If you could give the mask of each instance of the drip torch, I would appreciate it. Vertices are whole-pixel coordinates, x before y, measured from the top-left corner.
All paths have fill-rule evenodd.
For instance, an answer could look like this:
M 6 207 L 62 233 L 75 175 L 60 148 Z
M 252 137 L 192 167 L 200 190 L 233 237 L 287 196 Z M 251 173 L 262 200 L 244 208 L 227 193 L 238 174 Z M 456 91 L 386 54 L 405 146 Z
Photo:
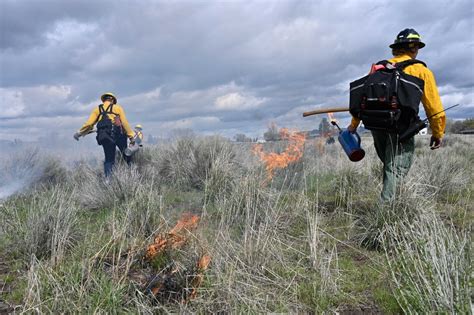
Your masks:
M 361 138 L 357 132 L 351 133 L 348 129 L 342 130 L 334 119 L 330 123 L 338 128 L 339 132 L 338 140 L 347 155 L 351 161 L 355 162 L 359 161 L 363 159 L 365 155 L 365 151 L 361 147 Z

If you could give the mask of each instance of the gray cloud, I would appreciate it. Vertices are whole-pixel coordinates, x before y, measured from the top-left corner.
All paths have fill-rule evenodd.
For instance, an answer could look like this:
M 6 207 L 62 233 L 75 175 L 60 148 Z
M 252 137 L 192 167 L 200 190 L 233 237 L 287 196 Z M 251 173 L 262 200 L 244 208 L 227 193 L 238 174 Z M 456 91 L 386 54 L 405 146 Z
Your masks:
M 340 106 L 348 103 L 348 82 L 365 74 L 371 63 L 391 56 L 388 46 L 401 29 L 411 26 L 419 31 L 428 46 L 418 54 L 435 73 L 444 104 L 463 103 L 464 107 L 451 113 L 457 118 L 472 114 L 474 81 L 473 68 L 473 7 L 470 1 L 382 1 L 375 4 L 370 1 L 348 1 L 336 4 L 332 1 L 231 2 L 103 1 L 7 1 L 1 1 L 0 84 L 0 138 L 9 138 L 14 127 L 16 137 L 31 136 L 31 127 L 39 131 L 60 121 L 69 122 L 55 127 L 69 136 L 85 121 L 91 109 L 98 104 L 101 92 L 110 91 L 117 93 L 131 123 L 143 123 L 147 132 L 161 134 L 173 126 L 229 135 L 234 132 L 261 133 L 272 119 L 281 125 L 309 129 L 320 118 L 302 119 L 301 112 L 319 106 Z M 347 115 L 338 114 L 343 122 L 349 121 Z

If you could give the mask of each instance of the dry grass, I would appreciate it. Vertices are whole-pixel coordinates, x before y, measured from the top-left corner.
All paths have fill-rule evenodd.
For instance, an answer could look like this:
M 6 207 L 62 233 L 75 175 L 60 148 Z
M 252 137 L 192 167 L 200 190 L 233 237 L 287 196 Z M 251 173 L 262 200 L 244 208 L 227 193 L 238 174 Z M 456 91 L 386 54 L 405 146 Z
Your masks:
M 338 145 L 327 146 L 323 152 L 311 141 L 306 142 L 304 159 L 279 172 L 269 181 L 264 167 L 245 144 L 233 144 L 219 137 L 197 138 L 177 138 L 172 144 L 143 149 L 137 156 L 134 167 L 118 164 L 110 183 L 104 183 L 101 168 L 78 164 L 73 170 L 65 170 L 61 164 L 53 161 L 36 176 L 51 183 L 5 200 L 0 208 L 4 236 L 1 241 L 0 254 L 15 252 L 26 267 L 23 276 L 16 279 L 19 310 L 26 312 L 119 313 L 217 313 L 257 313 L 280 312 L 291 313 L 332 312 L 362 305 L 371 305 L 373 311 L 431 313 L 436 312 L 469 313 L 470 241 L 470 223 L 454 226 L 455 215 L 473 221 L 467 209 L 472 209 L 472 176 L 468 170 L 473 158 L 473 150 L 464 146 L 465 140 L 450 140 L 449 146 L 435 152 L 417 144 L 417 157 L 407 180 L 400 192 L 403 198 L 391 206 L 379 206 L 377 202 L 381 179 L 380 164 L 367 138 L 363 139 L 367 155 L 361 163 L 350 163 Z M 190 265 L 200 252 L 209 252 L 213 260 L 196 298 L 189 303 L 157 302 L 129 275 L 134 270 L 149 270 L 142 257 L 155 232 L 165 232 L 183 211 L 202 215 L 201 228 L 192 235 L 196 245 L 188 253 L 184 249 L 169 256 L 186 258 L 182 265 Z M 359 280 L 356 276 L 360 271 L 372 280 Z M 34 156 L 23 165 L 37 165 Z M 392 294 L 396 297 L 395 306 L 388 306 Z M 280 150 L 284 143 L 276 143 L 273 149 Z M 367 246 L 378 251 L 367 251 Z
M 453 226 L 444 224 L 433 210 L 425 204 L 421 204 L 419 210 L 414 217 L 409 220 L 405 217 L 395 222 L 386 222 L 386 232 L 383 239 L 385 244 L 387 259 L 392 276 L 397 300 L 405 313 L 453 313 L 466 314 L 470 312 L 470 277 L 472 271 L 468 231 L 456 231 Z
M 1 209 L 1 214 L 6 234 L 10 236 L 15 252 L 20 253 L 23 260 L 27 261 L 33 256 L 42 259 L 49 259 L 53 265 L 62 261 L 66 255 L 66 251 L 72 247 L 80 237 L 80 233 L 77 224 L 78 209 L 75 205 L 71 197 L 73 192 L 61 186 L 55 186 L 46 191 L 34 193 L 31 199 L 19 198 L 15 203 L 7 204 Z

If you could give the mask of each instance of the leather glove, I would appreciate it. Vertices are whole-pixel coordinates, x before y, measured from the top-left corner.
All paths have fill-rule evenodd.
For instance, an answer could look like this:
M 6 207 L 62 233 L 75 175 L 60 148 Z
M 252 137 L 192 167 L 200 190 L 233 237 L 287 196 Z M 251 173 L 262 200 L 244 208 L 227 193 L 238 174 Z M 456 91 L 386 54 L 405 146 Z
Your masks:
M 437 138 L 433 136 L 431 136 L 430 143 L 430 149 L 433 150 L 437 149 L 441 147 L 442 140 L 441 138 Z
M 80 136 L 81 138 L 81 133 L 77 132 L 73 135 L 73 138 L 77 141 L 79 141 Z

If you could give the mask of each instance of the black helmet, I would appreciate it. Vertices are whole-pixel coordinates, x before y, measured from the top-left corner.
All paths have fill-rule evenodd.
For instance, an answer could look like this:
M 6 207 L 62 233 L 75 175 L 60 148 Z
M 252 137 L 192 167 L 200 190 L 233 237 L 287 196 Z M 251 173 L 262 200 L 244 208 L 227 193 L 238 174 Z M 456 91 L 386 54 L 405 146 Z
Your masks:
M 421 40 L 421 36 L 413 29 L 409 29 L 407 28 L 400 32 L 397 36 L 393 44 L 392 44 L 388 47 L 393 48 L 407 47 L 409 48 L 416 47 L 416 46 L 420 49 L 424 47 L 425 45 Z

